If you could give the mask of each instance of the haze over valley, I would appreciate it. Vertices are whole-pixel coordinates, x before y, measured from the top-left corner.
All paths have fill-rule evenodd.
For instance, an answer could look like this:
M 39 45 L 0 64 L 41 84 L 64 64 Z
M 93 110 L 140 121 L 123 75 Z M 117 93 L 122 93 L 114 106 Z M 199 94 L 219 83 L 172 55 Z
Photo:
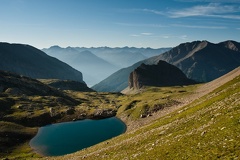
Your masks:
M 64 62 L 68 63 L 69 65 L 82 72 L 84 76 L 83 77 L 84 81 L 90 86 L 98 83 L 109 76 L 113 73 L 122 68 L 127 67 L 139 61 L 143 60 L 152 56 L 158 55 L 169 50 L 171 48 L 161 48 L 157 49 L 147 48 L 133 48 L 135 47 L 129 48 L 130 47 L 116 48 L 103 47 L 95 48 L 88 48 L 72 47 L 62 48 L 58 46 L 53 46 L 47 49 L 41 49 L 46 53 L 51 56 L 55 57 Z

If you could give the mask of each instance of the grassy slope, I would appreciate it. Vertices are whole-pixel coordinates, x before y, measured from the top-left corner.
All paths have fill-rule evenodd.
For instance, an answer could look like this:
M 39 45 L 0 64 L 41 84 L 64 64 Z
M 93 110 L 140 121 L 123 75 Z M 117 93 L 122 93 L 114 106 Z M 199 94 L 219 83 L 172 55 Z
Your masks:
M 39 157 L 38 155 L 33 152 L 32 151 L 28 144 L 28 140 L 33 137 L 37 132 L 37 128 L 31 128 L 16 124 L 15 123 L 7 122 L 0 121 L 0 157 L 8 157 L 9 159 L 14 158 L 23 159 L 31 157 Z
M 89 159 L 160 159 L 219 159 L 236 159 L 240 158 L 240 118 L 240 76 L 239 76 L 219 87 L 212 92 L 200 98 L 176 111 L 169 114 L 156 120 L 151 123 L 140 128 L 124 134 L 115 138 L 99 144 L 79 152 L 61 157 L 55 157 L 52 159 L 82 159 L 80 158 Z
M 142 92 L 135 94 L 125 95 L 118 98 L 118 99 L 120 103 L 120 107 L 118 110 L 118 115 L 122 116 L 125 115 L 132 120 L 135 120 L 141 117 L 141 115 L 148 116 L 152 114 L 157 111 L 183 103 L 181 99 L 181 97 L 191 94 L 193 94 L 194 90 L 196 89 L 197 85 L 193 85 L 189 86 L 185 86 L 163 87 L 146 87 Z
M 8 117 L 12 122 L 7 122 L 0 119 L 0 158 L 18 159 L 22 159 L 36 157 L 40 157 L 42 156 L 35 154 L 28 144 L 31 138 L 35 136 L 37 132 L 37 127 L 34 127 L 37 120 L 46 119 L 45 117 L 40 116 L 44 114 L 49 114 L 50 108 L 54 108 L 54 113 L 66 112 L 70 107 L 64 104 L 59 98 L 51 96 L 24 96 L 26 97 L 3 95 L 0 98 L 0 109 L 2 109 L 0 113 L 4 113 L 5 117 Z M 108 109 L 117 110 L 115 101 L 119 94 L 102 93 L 92 92 L 82 92 L 66 91 L 65 93 L 69 96 L 80 101 L 82 103 L 74 107 L 75 111 L 73 114 L 67 114 L 63 115 L 61 119 L 56 119 L 56 122 L 70 121 L 75 118 L 77 119 L 81 114 L 85 115 L 84 119 L 85 118 L 92 115 L 97 110 L 101 110 Z M 27 127 L 25 124 L 27 124 L 32 127 Z

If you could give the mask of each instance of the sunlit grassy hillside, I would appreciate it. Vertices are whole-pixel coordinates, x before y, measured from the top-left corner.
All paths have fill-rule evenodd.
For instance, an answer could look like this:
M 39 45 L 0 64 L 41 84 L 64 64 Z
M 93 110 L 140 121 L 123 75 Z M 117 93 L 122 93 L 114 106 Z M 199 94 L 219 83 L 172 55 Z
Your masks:
M 73 154 L 60 157 L 55 157 L 54 159 L 107 159 L 168 159 L 240 159 L 240 103 L 240 76 L 237 77 L 214 90 L 208 94 L 197 99 L 191 103 L 150 123 L 135 130 L 126 133 L 120 136 Z M 137 99 L 138 96 L 134 96 L 135 99 L 130 99 L 135 105 L 132 109 L 131 106 L 123 101 L 128 97 L 122 97 L 123 99 L 119 112 L 124 114 L 129 113 L 134 119 L 140 115 L 133 110 L 137 110 L 136 103 L 141 108 L 144 104 L 144 97 Z M 177 97 L 180 90 L 176 88 L 175 92 Z M 149 93 L 150 97 L 145 99 L 150 99 L 155 96 Z M 147 105 L 157 103 L 157 99 L 155 103 L 150 101 Z M 128 112 L 127 110 L 132 110 L 132 112 Z

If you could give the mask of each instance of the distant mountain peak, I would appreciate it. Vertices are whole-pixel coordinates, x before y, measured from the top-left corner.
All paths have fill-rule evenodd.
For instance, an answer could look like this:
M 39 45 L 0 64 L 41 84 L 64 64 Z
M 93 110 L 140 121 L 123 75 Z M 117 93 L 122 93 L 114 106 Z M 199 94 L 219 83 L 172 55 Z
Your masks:
M 232 50 L 236 51 L 240 51 L 240 48 L 239 43 L 235 42 L 237 41 L 227 40 L 229 41 L 226 41 L 219 44 L 223 44 L 224 46 L 225 47 Z
M 55 46 L 52 46 L 48 49 L 61 49 L 63 48 L 57 45 L 53 45 Z

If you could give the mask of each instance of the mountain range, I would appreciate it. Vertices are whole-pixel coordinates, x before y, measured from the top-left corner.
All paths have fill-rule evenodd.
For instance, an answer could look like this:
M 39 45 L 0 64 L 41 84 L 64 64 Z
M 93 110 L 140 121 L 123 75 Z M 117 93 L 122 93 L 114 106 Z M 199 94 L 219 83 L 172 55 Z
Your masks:
M 43 49 L 41 50 L 49 55 L 58 58 L 58 59 L 67 63 L 76 69 L 82 72 L 84 76 L 83 77 L 84 81 L 90 86 L 94 85 L 107 77 L 121 68 L 127 67 L 139 61 L 143 60 L 152 56 L 158 55 L 164 52 L 169 50 L 171 48 L 159 48 L 161 49 L 144 48 L 126 47 L 120 48 L 98 47 L 97 48 L 73 47 L 62 48 L 58 46 L 51 46 L 53 47 Z
M 49 56 L 45 53 L 40 50 L 29 45 L 19 44 L 0 43 L 0 70 L 3 70 L 13 72 L 22 75 L 30 77 L 36 79 L 55 79 L 68 80 L 72 80 L 84 83 L 82 77 L 82 73 L 73 68 L 67 64 L 55 58 Z
M 108 47 L 88 48 L 84 48 L 77 47 L 76 49 L 80 51 L 87 50 L 91 52 L 97 56 L 120 68 L 124 68 L 129 66 L 139 61 L 155 56 L 170 50 L 172 48 L 160 48 L 156 49 L 150 48 L 141 48 L 129 47 L 125 47 L 119 48 L 121 47 L 113 48 Z
M 151 57 L 142 61 L 136 63 L 129 67 L 121 69 L 111 75 L 99 83 L 93 86 L 92 88 L 97 91 L 120 92 L 128 86 L 128 79 L 131 72 L 142 64 L 142 63 L 150 65 L 157 64 L 159 60 L 163 60 L 178 67 L 178 68 L 182 70 L 185 75 L 189 78 L 199 82 L 208 82 L 221 76 L 227 73 L 240 65 L 240 43 L 235 41 L 226 41 L 219 43 L 215 44 L 207 41 L 196 41 L 192 42 L 183 43 L 171 49 L 171 50 L 157 56 Z
M 175 159 L 181 157 L 188 159 L 192 157 L 212 159 L 235 159 L 239 157 L 239 135 L 240 127 L 239 123 L 240 63 L 240 46 L 238 42 L 232 41 L 227 41 L 216 44 L 205 41 L 195 41 L 182 44 L 162 54 L 140 61 L 129 67 L 120 70 L 113 74 L 99 86 L 103 90 L 107 91 L 111 90 L 120 91 L 128 86 L 139 91 L 135 93 L 133 92 L 125 93 L 130 95 L 118 93 L 95 92 L 87 87 L 82 78 L 81 72 L 29 45 L 0 43 L 0 132 L 0 158 L 9 159 L 24 159 L 43 158 L 43 155 L 38 155 L 29 145 L 30 139 L 37 134 L 37 128 L 52 123 L 90 119 L 106 118 L 116 116 L 122 120 L 127 126 L 126 133 L 75 153 L 57 157 L 44 157 L 52 159 L 96 159 L 96 154 L 99 159 L 156 159 L 160 157 L 164 159 Z M 94 57 L 96 53 L 87 50 L 79 51 L 75 48 L 68 47 L 62 54 L 67 58 L 76 52 L 76 65 L 81 59 L 77 60 L 79 52 Z M 200 82 L 212 81 L 204 84 L 185 85 L 195 83 L 190 78 Z M 226 74 L 216 79 L 220 74 Z
M 80 51 L 75 48 L 72 47 L 62 48 L 58 46 L 54 46 L 47 49 L 43 49 L 44 52 L 51 56 L 55 57 L 64 62 L 70 65 L 83 73 L 83 78 L 86 83 L 90 86 L 93 85 L 102 80 L 108 76 L 112 73 L 119 69 L 119 68 L 108 62 L 98 57 L 91 52 L 87 50 L 84 50 Z

